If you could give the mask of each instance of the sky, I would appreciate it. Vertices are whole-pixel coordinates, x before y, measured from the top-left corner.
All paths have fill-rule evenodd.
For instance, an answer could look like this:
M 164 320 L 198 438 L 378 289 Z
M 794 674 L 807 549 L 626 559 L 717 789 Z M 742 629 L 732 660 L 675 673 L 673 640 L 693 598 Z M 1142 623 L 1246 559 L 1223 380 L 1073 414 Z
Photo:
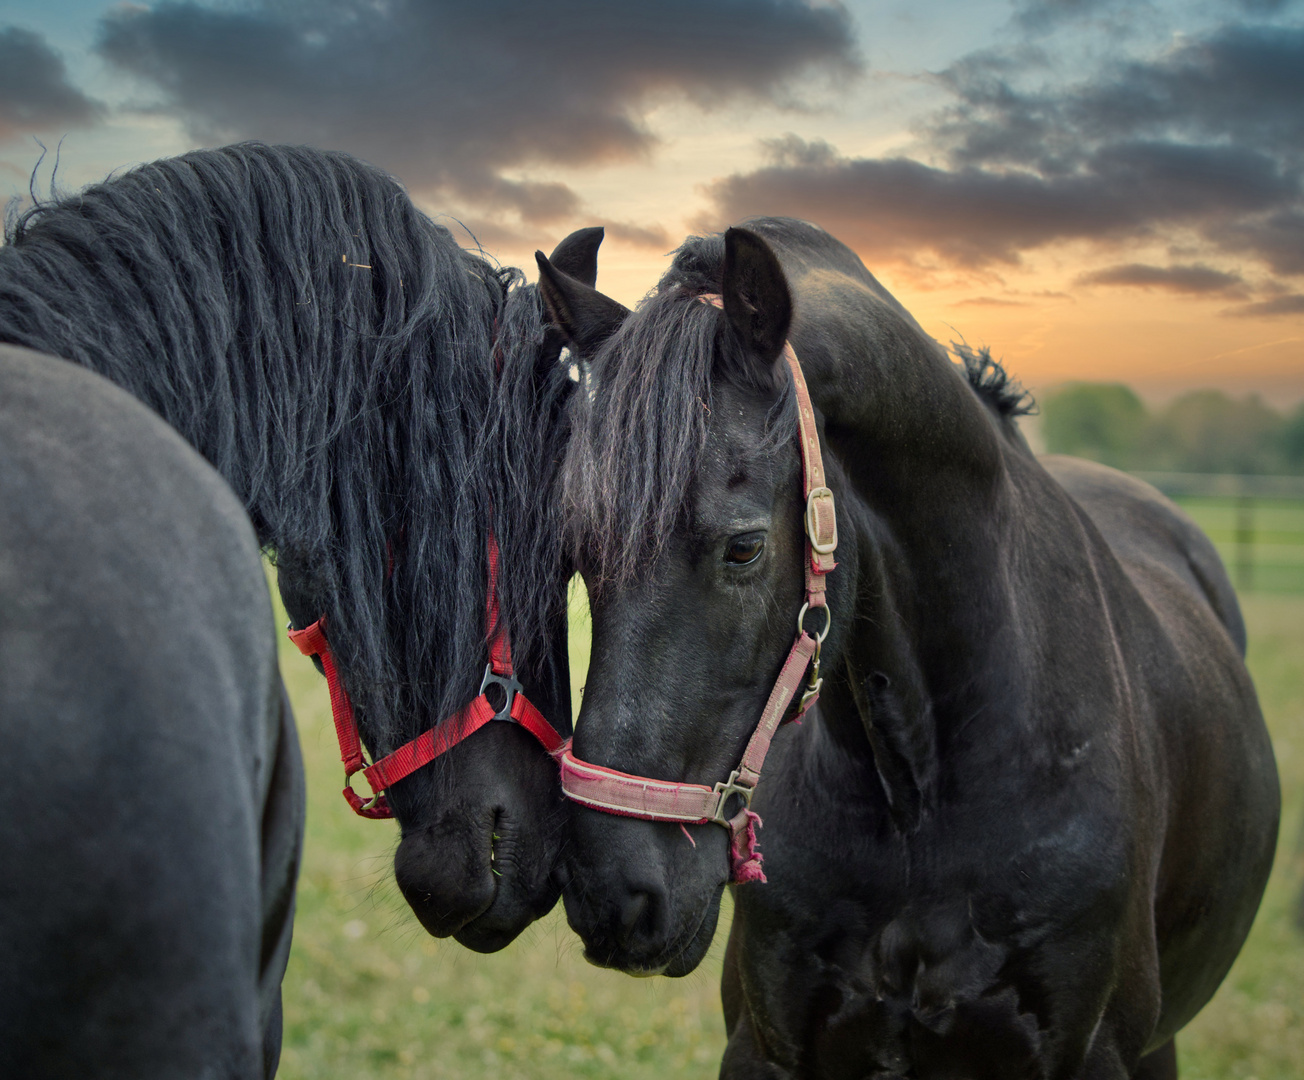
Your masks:
M 549 0 L 264 0 L 146 3 L 93 0 L 0 0 L 0 198 L 49 193 L 57 149 L 57 187 L 66 192 L 142 161 L 242 139 L 303 143 L 352 152 L 396 174 L 421 207 L 503 262 L 533 272 L 533 255 L 579 226 L 605 225 L 598 287 L 630 305 L 651 288 L 682 239 L 766 213 L 805 217 L 847 243 L 936 339 L 989 347 L 1034 392 L 1071 380 L 1124 381 L 1157 403 L 1199 386 L 1260 395 L 1279 408 L 1304 400 L 1304 0 Z

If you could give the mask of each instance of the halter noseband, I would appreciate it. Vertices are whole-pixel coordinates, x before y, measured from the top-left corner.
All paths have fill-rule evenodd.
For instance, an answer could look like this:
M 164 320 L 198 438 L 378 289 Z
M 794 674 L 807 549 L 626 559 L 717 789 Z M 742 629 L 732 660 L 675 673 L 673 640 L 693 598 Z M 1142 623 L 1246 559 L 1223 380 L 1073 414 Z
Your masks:
M 564 741 L 526 696 L 514 675 L 509 644 L 500 623 L 496 587 L 499 557 L 496 541 L 491 531 L 489 538 L 489 569 L 486 622 L 490 653 L 478 696 L 463 709 L 369 766 L 364 759 L 358 727 L 349 696 L 340 679 L 325 631 L 325 615 L 304 629 L 288 629 L 289 638 L 304 655 L 318 657 L 329 688 L 333 719 L 345 772 L 343 795 L 358 816 L 375 819 L 394 816 L 383 791 L 438 757 L 493 720 L 515 722 L 532 735 L 550 755 L 558 752 Z M 369 801 L 352 789 L 351 778 L 361 771 L 374 793 Z M 484 692 L 492 685 L 500 686 L 505 695 L 504 704 L 495 708 Z
M 809 667 L 810 676 L 793 720 L 797 719 L 816 701 L 822 681 L 819 675 L 821 647 L 832 621 L 825 594 L 825 575 L 834 568 L 837 533 L 833 494 L 826 484 L 811 398 L 798 360 L 790 344 L 785 342 L 782 355 L 792 375 L 798 404 L 798 426 L 802 460 L 806 542 L 805 601 L 797 617 L 797 635 L 739 763 L 726 780 L 710 786 L 639 777 L 576 759 L 568 741 L 559 755 L 563 793 L 572 800 L 605 813 L 684 825 L 714 823 L 727 829 L 731 837 L 731 879 L 737 883 L 765 880 L 754 830 L 762 821 L 749 807 L 769 747 Z M 813 637 L 803 627 L 807 612 L 820 607 L 825 611 L 824 628 Z M 726 817 L 726 805 L 733 795 L 741 796 L 743 806 L 731 817 Z M 719 295 L 699 296 L 700 301 L 722 307 Z

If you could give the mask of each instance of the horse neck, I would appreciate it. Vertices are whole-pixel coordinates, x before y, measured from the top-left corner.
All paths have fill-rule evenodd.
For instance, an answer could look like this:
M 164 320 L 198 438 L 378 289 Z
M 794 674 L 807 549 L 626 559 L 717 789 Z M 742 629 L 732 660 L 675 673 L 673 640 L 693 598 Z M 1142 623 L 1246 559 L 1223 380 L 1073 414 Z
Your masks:
M 822 715 L 840 753 L 867 756 L 880 779 L 893 820 L 902 832 L 911 832 L 936 801 L 943 756 L 960 730 L 997 701 L 1008 701 L 1020 674 L 1012 664 L 1007 631 L 1018 603 L 1002 560 L 1017 545 L 1011 467 L 1018 469 L 1029 454 L 1021 441 L 1011 437 L 948 361 L 922 347 L 905 361 L 910 377 L 897 379 L 888 365 L 865 364 L 866 371 L 848 373 L 837 393 L 812 389 L 834 414 L 826 418 L 826 440 L 837 462 L 840 527 L 850 532 L 846 582 L 832 582 L 835 610 L 846 629 L 839 666 Z

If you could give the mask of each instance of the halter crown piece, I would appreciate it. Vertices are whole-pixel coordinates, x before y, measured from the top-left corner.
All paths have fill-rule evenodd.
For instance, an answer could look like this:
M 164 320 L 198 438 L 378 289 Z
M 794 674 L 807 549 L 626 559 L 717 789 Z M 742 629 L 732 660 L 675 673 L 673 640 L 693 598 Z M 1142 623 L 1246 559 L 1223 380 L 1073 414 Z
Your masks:
M 817 700 L 820 687 L 820 650 L 832 624 L 825 594 L 825 576 L 834 566 L 837 532 L 833 493 L 826 484 L 811 398 L 798 360 L 790 344 L 785 342 L 782 355 L 793 377 L 798 406 L 798 432 L 802 458 L 806 540 L 805 601 L 797 617 L 797 634 L 737 768 L 724 780 L 712 786 L 668 781 L 631 775 L 576 759 L 568 742 L 559 755 L 563 792 L 574 801 L 609 814 L 682 824 L 716 823 L 730 832 L 731 875 L 733 882 L 766 881 L 754 831 L 762 820 L 749 807 L 769 746 L 809 668 L 809 677 L 793 720 L 797 719 Z M 808 611 L 823 608 L 825 619 L 823 629 L 812 637 L 803 626 Z M 735 794 L 742 799 L 741 808 L 731 817 L 726 817 L 726 805 Z M 722 297 L 712 294 L 699 297 L 702 302 L 723 308 Z
M 435 759 L 493 720 L 515 722 L 532 735 L 550 755 L 562 748 L 563 739 L 524 694 L 514 675 L 509 644 L 500 623 L 496 587 L 499 557 L 494 533 L 489 534 L 489 571 L 486 624 L 490 655 L 478 695 L 462 710 L 369 766 L 364 758 L 357 723 L 348 694 L 339 676 L 325 631 L 325 615 L 304 629 L 288 629 L 289 638 L 304 655 L 318 657 L 328 684 L 334 724 L 345 769 L 344 797 L 359 816 L 376 819 L 394 816 L 383 791 Z M 350 779 L 361 771 L 374 793 L 368 801 L 353 790 Z M 490 703 L 485 692 L 492 685 L 500 686 L 506 698 L 500 707 Z

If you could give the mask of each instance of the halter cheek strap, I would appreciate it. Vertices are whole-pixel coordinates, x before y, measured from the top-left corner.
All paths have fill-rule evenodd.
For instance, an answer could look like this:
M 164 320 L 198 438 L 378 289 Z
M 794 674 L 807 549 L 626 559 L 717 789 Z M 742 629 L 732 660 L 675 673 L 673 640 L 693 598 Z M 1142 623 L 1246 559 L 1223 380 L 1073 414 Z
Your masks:
M 785 343 L 783 357 L 793 377 L 798 405 L 799 437 L 802 455 L 806 537 L 805 600 L 797 618 L 797 634 L 739 764 L 726 780 L 711 786 L 639 777 L 576 759 L 567 741 L 559 756 L 564 794 L 578 803 L 610 814 L 683 824 L 716 823 L 730 832 L 731 879 L 735 882 L 766 881 L 755 833 L 761 819 L 749 806 L 773 737 L 783 721 L 809 667 L 809 678 L 793 720 L 798 718 L 818 699 L 820 649 L 832 623 L 825 595 L 825 575 L 833 569 L 837 535 L 833 493 L 826 485 L 813 408 L 799 362 L 790 344 Z M 808 610 L 824 608 L 824 627 L 813 637 L 803 627 Z M 741 796 L 741 808 L 729 818 L 725 807 L 733 795 Z M 703 302 L 721 306 L 719 296 L 703 296 Z
M 489 538 L 489 573 L 486 620 L 490 654 L 478 696 L 460 711 L 371 765 L 366 764 L 351 700 L 340 678 L 325 631 L 325 615 L 304 629 L 288 631 L 290 639 L 304 655 L 318 657 L 329 687 L 333 719 L 345 772 L 344 797 L 359 816 L 376 819 L 394 816 L 383 791 L 435 759 L 493 720 L 516 722 L 534 737 L 550 755 L 558 752 L 564 741 L 523 692 L 514 676 L 509 643 L 500 625 L 497 597 L 498 551 L 492 532 Z M 369 801 L 354 791 L 350 779 L 360 771 L 374 793 Z M 506 696 L 503 705 L 495 709 L 484 693 L 492 685 L 498 685 Z

